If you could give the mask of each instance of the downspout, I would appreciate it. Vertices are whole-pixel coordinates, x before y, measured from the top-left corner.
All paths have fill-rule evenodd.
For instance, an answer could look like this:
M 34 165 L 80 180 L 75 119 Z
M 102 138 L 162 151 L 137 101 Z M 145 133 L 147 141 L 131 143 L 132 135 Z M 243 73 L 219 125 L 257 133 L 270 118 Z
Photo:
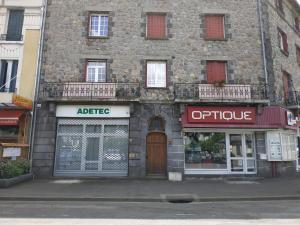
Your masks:
M 43 0 L 43 5 L 41 9 L 42 10 L 41 25 L 40 41 L 39 45 L 38 58 L 38 63 L 36 71 L 36 77 L 35 84 L 34 97 L 32 115 L 31 123 L 30 142 L 30 150 L 29 154 L 30 166 L 31 173 L 32 171 L 32 162 L 33 150 L 35 134 L 36 124 L 37 103 L 39 98 L 39 93 L 40 81 L 42 64 L 44 41 L 45 24 L 47 9 L 47 0 Z
M 263 21 L 262 9 L 262 5 L 261 0 L 257 0 L 258 13 L 259 17 L 260 31 L 261 35 L 262 49 L 263 59 L 264 73 L 266 89 L 268 94 L 269 94 L 269 89 L 268 85 L 269 83 L 268 76 L 269 78 L 267 67 L 266 50 L 265 41 L 265 37 Z M 268 104 L 269 106 L 270 104 L 270 100 Z

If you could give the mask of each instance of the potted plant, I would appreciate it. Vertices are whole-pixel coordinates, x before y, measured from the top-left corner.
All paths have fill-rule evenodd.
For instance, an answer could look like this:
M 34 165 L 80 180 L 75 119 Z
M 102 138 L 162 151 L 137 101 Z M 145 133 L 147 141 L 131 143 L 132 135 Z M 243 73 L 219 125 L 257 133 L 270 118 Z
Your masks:
M 225 80 L 218 80 L 213 83 L 215 87 L 224 87 L 226 82 Z
M 28 160 L 20 159 L 18 160 L 0 159 L 0 188 L 5 188 L 24 181 L 30 180 L 34 177 L 32 173 L 30 173 L 30 164 Z

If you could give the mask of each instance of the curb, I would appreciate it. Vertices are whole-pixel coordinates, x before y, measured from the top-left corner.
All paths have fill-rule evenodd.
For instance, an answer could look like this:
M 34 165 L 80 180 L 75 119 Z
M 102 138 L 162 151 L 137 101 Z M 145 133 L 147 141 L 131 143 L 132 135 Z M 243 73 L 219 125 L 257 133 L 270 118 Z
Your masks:
M 144 203 L 142 202 L 149 203 L 178 203 L 190 203 L 194 202 L 198 203 L 221 202 L 245 202 L 250 201 L 254 202 L 265 201 L 281 201 L 286 200 L 293 201 L 300 200 L 300 194 L 295 196 L 272 196 L 250 197 L 218 198 L 211 197 L 205 198 L 190 197 L 184 198 L 177 197 L 179 198 L 174 197 L 168 198 L 169 197 L 163 198 L 137 198 L 133 197 L 131 198 L 111 197 L 107 198 L 97 197 L 94 198 L 90 197 L 85 198 L 69 197 L 0 197 L 0 201 L 33 201 L 31 202 L 40 201 L 47 201 L 51 202 L 58 201 L 56 202 L 66 201 L 73 202 L 77 201 L 86 202 L 131 202 Z

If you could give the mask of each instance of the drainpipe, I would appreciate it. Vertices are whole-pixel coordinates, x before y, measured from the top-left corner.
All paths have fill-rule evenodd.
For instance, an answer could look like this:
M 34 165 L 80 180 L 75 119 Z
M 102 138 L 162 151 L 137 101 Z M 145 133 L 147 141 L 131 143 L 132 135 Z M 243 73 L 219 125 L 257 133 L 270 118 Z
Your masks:
M 263 23 L 262 6 L 261 0 L 257 0 L 257 4 L 259 20 L 260 29 L 261 37 L 262 46 L 263 62 L 264 70 L 265 82 L 267 93 L 269 93 L 268 80 L 268 75 L 267 64 L 265 44 L 265 36 Z M 268 104 L 269 106 L 270 104 L 270 100 Z
M 43 5 L 41 9 L 42 10 L 41 25 L 41 29 L 39 46 L 38 57 L 38 62 L 36 72 L 35 88 L 34 93 L 34 97 L 32 115 L 31 123 L 30 142 L 30 150 L 29 154 L 30 166 L 31 173 L 32 171 L 32 162 L 33 150 L 35 134 L 36 123 L 37 103 L 39 96 L 39 90 L 41 73 L 41 69 L 43 54 L 44 42 L 45 22 L 47 10 L 47 0 L 43 0 Z

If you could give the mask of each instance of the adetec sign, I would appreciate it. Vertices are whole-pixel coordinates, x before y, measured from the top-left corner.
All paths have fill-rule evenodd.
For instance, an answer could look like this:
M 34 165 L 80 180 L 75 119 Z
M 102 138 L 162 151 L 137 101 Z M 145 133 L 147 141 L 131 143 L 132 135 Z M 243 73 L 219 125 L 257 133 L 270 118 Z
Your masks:
M 256 108 L 254 107 L 188 107 L 187 109 L 188 117 L 188 119 L 187 117 L 189 123 L 196 123 L 217 124 L 254 124 L 256 121 Z

